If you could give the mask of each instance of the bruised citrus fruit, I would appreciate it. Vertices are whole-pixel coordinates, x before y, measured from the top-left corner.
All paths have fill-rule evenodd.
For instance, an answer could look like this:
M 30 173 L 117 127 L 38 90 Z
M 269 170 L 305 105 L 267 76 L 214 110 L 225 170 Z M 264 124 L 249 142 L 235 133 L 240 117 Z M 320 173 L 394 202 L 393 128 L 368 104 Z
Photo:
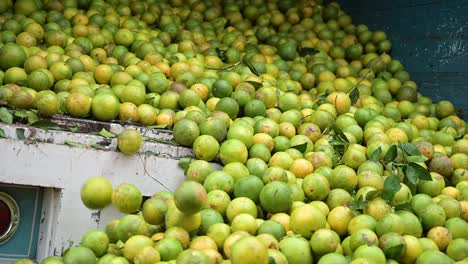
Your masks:
M 458 238 L 451 241 L 448 246 L 446 252 L 449 257 L 454 260 L 458 261 L 462 261 L 462 260 L 467 258 L 468 254 L 468 242 L 467 240 L 462 238 Z
M 209 135 L 202 135 L 198 137 L 197 137 L 193 143 L 193 151 L 196 157 L 201 160 L 209 161 L 213 160 L 217 156 L 219 149 L 219 144 L 217 140 L 213 137 Z
M 91 103 L 92 99 L 88 96 L 84 94 L 80 93 L 71 93 L 66 99 L 66 104 L 65 102 L 66 109 L 69 114 L 74 117 L 82 117 L 87 116 L 89 112 L 91 107 Z
M 336 251 L 340 245 L 340 239 L 338 234 L 332 230 L 326 229 L 319 229 L 313 234 L 310 240 L 310 244 L 313 252 L 316 256 L 322 256 L 328 253 L 331 253 Z
M 160 261 L 160 255 L 159 253 L 154 247 L 150 246 L 146 246 L 142 248 L 141 248 L 135 256 L 133 260 L 133 263 L 138 264 L 150 264 L 155 263 Z
M 214 172 L 214 168 L 212 164 L 204 160 L 195 160 L 189 164 L 189 166 L 185 172 L 185 174 L 188 180 L 191 180 L 196 181 L 200 183 L 203 183 L 208 175 L 213 172 Z
M 253 237 L 244 237 L 235 242 L 232 246 L 231 253 L 231 261 L 233 264 L 240 263 L 238 264 L 250 263 L 261 264 L 261 263 L 265 264 L 269 262 L 268 253 L 266 247 L 255 238 Z
M 439 249 L 439 250 L 444 251 L 452 240 L 452 235 L 448 229 L 444 227 L 440 226 L 437 226 L 432 228 L 427 232 L 426 237 L 434 241 Z
M 144 248 L 153 246 L 153 241 L 148 237 L 141 235 L 136 235 L 131 237 L 125 242 L 125 243 L 122 251 L 124 256 L 130 261 L 133 262 L 136 255 Z
M 129 214 L 134 212 L 139 209 L 143 199 L 142 195 L 140 191 L 137 187 L 132 184 L 128 183 L 123 183 L 118 186 L 113 192 L 112 197 L 112 202 L 117 208 L 120 212 Z
M 156 123 L 158 115 L 158 109 L 157 109 L 150 105 L 146 104 L 142 104 L 137 107 L 138 121 L 141 125 L 148 126 L 154 125 Z
M 159 225 L 163 223 L 165 218 L 165 215 L 168 209 L 168 205 L 167 204 L 164 200 L 157 198 L 152 197 L 145 201 L 143 205 L 142 211 L 142 215 L 146 222 L 153 225 Z
M 123 153 L 128 155 L 135 154 L 140 149 L 142 142 L 142 137 L 140 133 L 137 130 L 133 129 L 126 129 L 118 135 L 118 142 L 117 142 L 119 150 Z
M 173 227 L 167 228 L 163 235 L 160 239 L 156 240 L 152 239 L 155 241 L 159 241 L 163 238 L 174 238 L 179 241 L 184 249 L 188 248 L 190 243 L 190 237 L 188 232 L 184 229 L 180 227 L 176 226 Z
M 137 122 L 139 121 L 139 118 L 138 107 L 134 104 L 130 102 L 125 102 L 120 105 L 118 117 L 119 116 L 120 121 Z
M 210 259 L 209 258 L 204 252 L 204 251 L 196 249 L 188 249 L 179 254 L 176 260 L 177 263 L 186 264 L 195 263 L 206 264 L 210 263 Z
M 183 213 L 188 214 L 193 214 L 199 212 L 205 204 L 207 200 L 207 195 L 206 191 L 203 186 L 199 183 L 195 181 L 185 181 L 176 189 L 174 198 L 175 200 L 175 204 L 179 210 Z
M 330 185 L 326 177 L 321 174 L 317 173 L 311 173 L 305 177 L 302 183 L 302 187 L 305 194 L 307 198 L 314 201 L 319 200 L 324 200 L 328 195 L 330 191 Z

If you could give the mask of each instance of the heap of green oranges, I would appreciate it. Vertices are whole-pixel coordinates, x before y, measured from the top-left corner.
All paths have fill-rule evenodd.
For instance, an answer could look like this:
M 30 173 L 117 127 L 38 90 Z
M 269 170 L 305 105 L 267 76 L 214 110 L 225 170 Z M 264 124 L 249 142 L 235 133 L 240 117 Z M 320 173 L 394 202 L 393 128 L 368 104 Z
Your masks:
M 434 102 L 418 92 L 418 87 L 400 62 L 390 56 L 392 44 L 382 30 L 371 31 L 366 25 L 356 25 L 336 2 L 325 4 L 321 1 L 211 0 L 95 0 L 0 0 L 0 104 L 10 108 L 34 110 L 44 118 L 60 114 L 103 121 L 121 121 L 145 126 L 172 129 L 175 143 L 192 148 L 195 158 L 185 169 L 186 180 L 174 192 L 159 192 L 145 202 L 136 186 L 125 183 L 115 187 L 103 177 L 92 178 L 83 185 L 81 196 L 84 205 L 91 209 L 101 209 L 111 203 L 126 216 L 109 222 L 105 230 L 92 230 L 84 235 L 80 245 L 69 249 L 61 256 L 47 258 L 42 263 L 90 264 L 97 263 L 321 263 L 468 263 L 468 138 L 465 124 L 449 101 Z M 143 140 L 136 130 L 127 130 L 118 139 L 119 150 L 128 155 L 137 152 Z M 399 190 L 390 198 L 377 194 L 387 190 L 392 175 L 400 175 Z M 431 180 L 409 177 L 416 174 L 405 165 L 411 162 L 428 171 Z M 210 162 L 218 162 L 224 167 L 218 171 Z M 15 263 L 31 263 L 25 259 Z M 386 154 L 397 149 L 394 155 Z

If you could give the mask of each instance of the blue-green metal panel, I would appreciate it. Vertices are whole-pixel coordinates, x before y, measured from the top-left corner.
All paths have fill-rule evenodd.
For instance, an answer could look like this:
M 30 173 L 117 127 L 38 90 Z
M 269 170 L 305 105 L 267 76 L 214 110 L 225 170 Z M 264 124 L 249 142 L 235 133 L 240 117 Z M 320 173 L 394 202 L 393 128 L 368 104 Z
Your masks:
M 352 16 L 355 24 L 367 24 L 371 30 L 381 29 L 386 32 L 393 45 L 391 55 L 402 62 L 410 73 L 412 78 L 419 84 L 421 93 L 432 98 L 434 101 L 449 100 L 462 111 L 464 119 L 468 121 L 468 2 L 464 0 L 400 0 L 386 1 L 364 0 L 338 0 L 340 4 L 345 11 Z
M 39 187 L 28 186 L 6 185 L 0 184 L 0 192 L 4 192 L 10 195 L 17 203 L 20 210 L 20 222 L 17 230 L 13 237 L 4 244 L 0 245 L 0 260 L 16 259 L 21 258 L 28 258 L 35 259 L 36 255 L 41 212 L 42 206 L 42 189 Z

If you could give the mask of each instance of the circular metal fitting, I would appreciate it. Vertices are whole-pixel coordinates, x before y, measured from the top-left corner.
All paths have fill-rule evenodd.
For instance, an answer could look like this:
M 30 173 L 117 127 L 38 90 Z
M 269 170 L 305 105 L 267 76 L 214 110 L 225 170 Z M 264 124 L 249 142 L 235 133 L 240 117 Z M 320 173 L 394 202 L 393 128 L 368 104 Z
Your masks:
M 15 233 L 19 225 L 20 219 L 20 213 L 18 205 L 12 197 L 6 193 L 0 191 L 0 245 L 6 243 Z

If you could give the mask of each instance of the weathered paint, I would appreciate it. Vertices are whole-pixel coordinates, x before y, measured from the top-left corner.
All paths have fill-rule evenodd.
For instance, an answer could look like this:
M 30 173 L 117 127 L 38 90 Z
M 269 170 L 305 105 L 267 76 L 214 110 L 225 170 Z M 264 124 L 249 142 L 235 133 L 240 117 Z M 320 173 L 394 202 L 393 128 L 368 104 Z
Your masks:
M 342 0 L 339 2 L 345 11 L 351 15 L 355 24 L 367 24 L 371 30 L 381 29 L 385 31 L 392 42 L 392 48 L 391 55 L 402 62 L 410 73 L 413 80 L 417 82 L 423 95 L 429 96 L 436 102 L 442 100 L 449 100 L 462 111 L 464 119 L 468 121 L 468 3 L 463 0 L 443 0 L 439 1 L 427 0 L 405 0 L 385 1 L 363 0 L 346 1 Z
M 0 124 L 0 128 L 4 130 L 8 138 L 0 140 L 0 182 L 5 183 L 44 187 L 44 196 L 39 235 L 37 259 L 40 260 L 50 255 L 60 255 L 71 245 L 77 245 L 85 232 L 92 229 L 104 229 L 108 221 L 123 216 L 112 205 L 100 211 L 93 211 L 88 209 L 80 202 L 80 190 L 83 183 L 92 176 L 101 175 L 107 177 L 115 187 L 121 183 L 128 182 L 136 185 L 142 192 L 144 196 L 150 196 L 159 191 L 168 190 L 174 190 L 184 179 L 184 172 L 178 165 L 178 159 L 192 155 L 191 149 L 160 142 L 170 142 L 172 138 L 171 132 L 142 129 L 144 133 L 153 140 L 143 143 L 141 151 L 135 155 L 128 156 L 116 151 L 116 139 L 106 139 L 102 136 L 53 130 L 48 131 L 26 126 Z M 65 144 L 66 140 L 89 145 L 103 140 L 109 141 L 108 150 L 101 150 L 88 147 L 72 147 Z M 24 129 L 25 140 L 19 140 L 17 136 L 17 129 Z M 123 128 L 115 123 L 109 130 L 116 133 Z

